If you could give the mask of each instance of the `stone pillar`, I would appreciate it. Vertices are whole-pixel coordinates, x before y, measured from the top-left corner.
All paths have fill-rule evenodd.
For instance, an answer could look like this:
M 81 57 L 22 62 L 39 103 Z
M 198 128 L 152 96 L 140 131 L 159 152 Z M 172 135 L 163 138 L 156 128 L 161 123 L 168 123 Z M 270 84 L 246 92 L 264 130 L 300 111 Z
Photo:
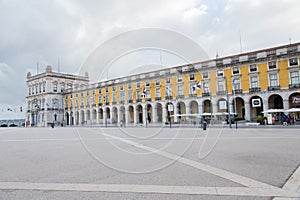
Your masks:
M 287 110 L 288 108 L 289 110 L 289 100 L 287 99 L 283 99 L 283 109 Z
M 178 123 L 178 118 L 177 113 L 178 115 L 178 109 L 177 105 L 173 105 L 174 111 L 174 122 L 177 123 Z
M 244 106 L 245 104 L 245 120 L 250 121 L 251 120 L 250 113 L 251 113 L 250 108 L 250 103 L 249 102 L 245 102 Z
M 110 124 L 114 123 L 112 122 L 116 120 L 115 119 L 114 113 L 112 107 L 110 109 Z
M 143 110 L 143 125 L 145 125 L 146 127 L 147 113 L 147 104 L 143 104 L 142 106 Z
M 118 110 L 118 114 L 117 123 L 120 124 L 121 124 L 121 117 L 122 119 L 121 115 L 122 115 L 121 111 L 121 107 L 119 107 Z
M 157 113 L 157 109 L 154 104 L 153 109 L 153 123 L 157 123 L 157 118 L 158 120 Z
M 190 104 L 185 104 L 186 106 L 186 114 L 191 114 L 191 109 Z M 192 117 L 189 116 L 187 116 L 186 119 L 188 120 Z
M 130 121 L 131 123 L 131 119 L 129 115 L 129 107 L 125 107 L 125 120 L 126 126 Z
M 107 113 L 105 107 L 103 110 L 103 123 L 104 125 L 107 121 Z
M 167 121 L 167 108 L 165 106 L 167 105 L 163 104 L 162 105 L 162 121 L 164 125 Z
M 139 114 L 137 109 L 135 105 L 133 108 L 134 114 L 134 124 L 136 125 L 138 121 L 137 118 L 138 120 L 138 116 Z
M 268 110 L 268 101 L 267 100 L 263 100 L 263 109 L 264 113 L 263 114 L 266 118 L 267 114 L 268 113 L 264 112 Z M 256 114 L 260 114 L 262 113 L 258 113 Z
M 99 111 L 100 110 L 96 109 L 96 124 L 100 123 L 99 122 Z

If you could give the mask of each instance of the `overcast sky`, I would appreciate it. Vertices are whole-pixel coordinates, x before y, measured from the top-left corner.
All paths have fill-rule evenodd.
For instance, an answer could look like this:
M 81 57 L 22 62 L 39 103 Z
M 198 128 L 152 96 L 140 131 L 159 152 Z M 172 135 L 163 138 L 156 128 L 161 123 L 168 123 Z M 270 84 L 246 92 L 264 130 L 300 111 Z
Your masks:
M 115 36 L 124 32 L 142 28 L 162 28 L 175 31 L 190 38 L 201 46 L 211 58 L 215 57 L 217 51 L 220 57 L 240 53 L 240 35 L 242 40 L 242 50 L 245 52 L 289 43 L 289 38 L 294 42 L 300 42 L 300 5 L 299 0 L 189 0 L 182 1 L 176 0 L 154 0 L 150 1 L 136 0 L 123 1 L 119 0 L 92 0 L 88 1 L 70 0 L 28 0 L 24 1 L 18 0 L 0 0 L 0 96 L 0 105 L 9 105 L 18 107 L 25 104 L 25 78 L 28 71 L 35 75 L 37 62 L 39 62 L 41 72 L 45 70 L 46 65 L 51 64 L 56 71 L 59 57 L 61 71 L 68 73 L 78 73 L 82 64 L 92 51 L 104 42 Z

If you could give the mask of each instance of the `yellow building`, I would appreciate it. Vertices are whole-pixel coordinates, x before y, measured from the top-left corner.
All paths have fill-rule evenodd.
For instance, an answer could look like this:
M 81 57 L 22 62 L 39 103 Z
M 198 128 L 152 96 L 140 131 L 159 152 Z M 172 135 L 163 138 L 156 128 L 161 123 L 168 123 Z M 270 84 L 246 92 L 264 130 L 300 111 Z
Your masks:
M 299 63 L 300 49 L 300 42 L 276 47 L 209 60 L 202 62 L 184 65 L 110 80 L 88 85 L 82 88 L 76 88 L 64 94 L 65 115 L 66 125 L 105 124 L 127 125 L 167 123 L 171 120 L 172 123 L 190 123 L 195 116 L 209 116 L 219 120 L 225 120 L 221 117 L 228 112 L 236 113 L 236 118 L 256 122 L 259 115 L 267 116 L 267 113 L 300 107 L 300 80 L 299 75 L 300 67 Z

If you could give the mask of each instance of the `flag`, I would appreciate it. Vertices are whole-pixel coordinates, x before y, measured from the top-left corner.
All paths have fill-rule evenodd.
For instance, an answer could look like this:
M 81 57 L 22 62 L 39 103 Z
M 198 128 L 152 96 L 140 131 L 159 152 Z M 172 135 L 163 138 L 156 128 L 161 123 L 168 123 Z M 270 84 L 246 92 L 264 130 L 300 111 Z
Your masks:
M 199 89 L 201 88 L 200 82 L 196 83 L 196 84 L 192 86 L 193 92 L 194 92 Z
M 146 88 L 144 86 L 141 91 L 141 98 L 145 98 L 146 96 Z

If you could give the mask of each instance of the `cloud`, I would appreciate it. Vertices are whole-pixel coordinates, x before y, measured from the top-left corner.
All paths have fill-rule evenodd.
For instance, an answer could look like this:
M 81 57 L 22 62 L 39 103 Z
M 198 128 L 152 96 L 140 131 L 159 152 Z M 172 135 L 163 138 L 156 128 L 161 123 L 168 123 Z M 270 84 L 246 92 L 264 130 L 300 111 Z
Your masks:
M 191 8 L 187 10 L 183 13 L 183 19 L 186 20 L 193 20 L 195 18 L 207 13 L 207 9 L 208 7 L 206 5 L 202 4 L 201 6 L 197 8 L 195 7 Z

